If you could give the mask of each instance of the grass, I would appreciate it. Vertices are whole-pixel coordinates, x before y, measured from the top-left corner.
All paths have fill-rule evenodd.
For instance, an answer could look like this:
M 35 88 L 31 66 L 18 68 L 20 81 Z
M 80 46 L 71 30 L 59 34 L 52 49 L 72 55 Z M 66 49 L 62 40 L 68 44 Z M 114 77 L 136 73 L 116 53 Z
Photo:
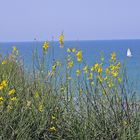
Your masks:
M 14 47 L 11 54 L 6 57 L 1 56 L 0 61 L 1 61 L 0 66 L 0 139 L 3 140 L 130 140 L 140 140 L 140 105 L 136 93 L 129 88 L 129 86 L 126 71 L 118 60 L 116 54 L 112 52 L 108 65 L 104 65 L 105 61 L 102 56 L 101 61 L 96 63 L 91 66 L 86 65 L 81 51 L 74 49 L 68 49 L 68 54 L 65 62 L 60 62 L 54 59 L 49 68 L 46 57 L 50 54 L 46 52 L 51 48 L 48 43 L 45 43 L 42 51 L 42 56 L 40 59 L 36 51 L 33 55 L 32 70 L 24 70 L 24 65 L 19 60 L 18 50 Z M 61 37 L 60 43 L 63 48 L 63 37 Z

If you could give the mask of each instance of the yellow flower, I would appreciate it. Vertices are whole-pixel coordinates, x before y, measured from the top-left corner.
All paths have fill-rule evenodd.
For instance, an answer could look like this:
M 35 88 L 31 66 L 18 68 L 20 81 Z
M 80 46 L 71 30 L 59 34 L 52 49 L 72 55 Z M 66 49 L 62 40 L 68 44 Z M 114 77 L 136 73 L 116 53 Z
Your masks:
M 113 52 L 111 55 L 111 60 L 116 61 L 116 53 Z
M 54 127 L 50 127 L 49 130 L 51 132 L 55 132 L 56 130 L 57 129 L 53 126 Z
M 101 83 L 103 81 L 101 76 L 98 75 L 97 78 Z
M 69 68 L 73 67 L 74 63 L 72 60 L 68 62 L 68 66 Z
M 114 71 L 116 68 L 116 66 L 111 64 L 109 67 L 111 71 Z
M 94 73 L 90 72 L 88 78 L 88 80 L 92 80 L 93 78 L 93 74 Z
M 7 82 L 8 81 L 4 80 L 0 83 L 0 90 L 1 90 L 7 86 Z
M 121 67 L 121 63 L 119 62 L 118 61 L 117 67 L 121 68 L 119 67 Z
M 13 48 L 12 52 L 13 50 L 13 52 L 17 51 L 17 49 L 14 45 Z
M 98 73 L 102 73 L 102 68 L 100 66 L 97 70 Z
M 56 65 L 53 65 L 52 67 L 52 71 L 55 71 L 56 69 Z
M 79 76 L 80 76 L 81 72 L 78 68 L 76 71 L 76 75 Z
M 76 49 L 74 48 L 72 48 L 72 52 L 75 53 L 76 51 Z
M 17 97 L 13 97 L 9 99 L 12 101 L 16 101 L 17 99 Z
M 106 81 L 108 78 L 106 75 L 104 79 Z
M 38 110 L 41 112 L 45 111 L 44 110 L 44 108 L 42 104 L 40 104 Z
M 116 77 L 114 78 L 118 77 L 118 72 L 114 72 L 112 73 L 113 77 Z
M 83 69 L 84 73 L 88 73 L 88 66 L 85 66 Z
M 5 65 L 6 64 L 6 60 L 4 60 L 3 62 L 2 60 L 2 65 Z
M 107 67 L 105 71 L 108 76 L 109 73 L 109 69 Z
M 0 101 L 3 101 L 4 99 L 1 95 L 0 97 Z
M 64 37 L 63 32 L 62 32 L 59 38 L 60 47 L 63 48 L 64 46 Z
M 18 50 L 14 45 L 13 47 L 12 54 L 14 54 L 18 55 Z
M 11 95 L 12 95 L 17 91 L 15 89 L 11 89 L 8 94 Z
M 94 66 L 92 66 L 91 69 L 92 73 L 95 69 Z
M 68 47 L 67 52 L 71 52 L 70 47 L 69 49 Z
M 108 83 L 108 87 L 111 88 L 115 85 L 111 82 L 113 81 L 109 81 Z
M 4 79 L 1 83 L 2 86 L 6 87 L 7 85 L 7 81 L 5 80 Z
M 46 41 L 43 46 L 42 49 L 43 47 L 43 51 L 47 51 L 49 47 L 49 42 Z
M 80 62 L 82 61 L 82 51 L 78 51 L 76 55 L 77 57 L 77 61 Z
M 99 64 L 97 62 L 94 66 L 94 70 L 95 68 L 97 70 L 99 66 Z

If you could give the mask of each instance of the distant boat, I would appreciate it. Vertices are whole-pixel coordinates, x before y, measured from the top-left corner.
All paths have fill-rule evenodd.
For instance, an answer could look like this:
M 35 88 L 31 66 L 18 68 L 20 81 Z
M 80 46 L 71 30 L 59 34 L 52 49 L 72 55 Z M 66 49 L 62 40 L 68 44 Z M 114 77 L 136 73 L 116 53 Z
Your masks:
M 128 47 L 127 53 L 127 57 L 132 57 L 132 54 L 129 48 Z

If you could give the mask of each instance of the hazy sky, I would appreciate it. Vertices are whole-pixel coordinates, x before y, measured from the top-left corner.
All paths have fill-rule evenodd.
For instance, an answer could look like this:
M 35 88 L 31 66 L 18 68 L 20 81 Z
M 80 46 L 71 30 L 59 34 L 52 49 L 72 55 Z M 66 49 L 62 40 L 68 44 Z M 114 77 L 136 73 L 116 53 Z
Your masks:
M 56 40 L 61 31 L 64 31 L 65 39 L 68 40 L 81 40 L 110 39 L 140 39 L 140 0 L 0 0 L 0 41 L 32 41 L 35 37 L 39 40 L 50 40 L 53 35 Z

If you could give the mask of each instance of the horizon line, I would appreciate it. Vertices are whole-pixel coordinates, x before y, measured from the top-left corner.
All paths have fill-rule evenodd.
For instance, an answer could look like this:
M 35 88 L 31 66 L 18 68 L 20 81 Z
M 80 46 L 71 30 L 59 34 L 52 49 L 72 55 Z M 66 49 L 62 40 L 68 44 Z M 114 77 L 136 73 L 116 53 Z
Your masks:
M 125 40 L 123 41 L 128 40 L 140 40 L 140 38 L 138 39 L 79 39 L 75 40 L 77 39 L 73 40 L 64 40 L 64 42 L 67 42 L 72 41 L 70 42 L 75 41 L 121 41 Z M 0 43 L 16 43 L 29 42 L 43 42 L 47 41 L 50 42 L 54 41 L 55 42 L 59 42 L 59 40 L 25 40 L 21 41 L 0 41 Z

